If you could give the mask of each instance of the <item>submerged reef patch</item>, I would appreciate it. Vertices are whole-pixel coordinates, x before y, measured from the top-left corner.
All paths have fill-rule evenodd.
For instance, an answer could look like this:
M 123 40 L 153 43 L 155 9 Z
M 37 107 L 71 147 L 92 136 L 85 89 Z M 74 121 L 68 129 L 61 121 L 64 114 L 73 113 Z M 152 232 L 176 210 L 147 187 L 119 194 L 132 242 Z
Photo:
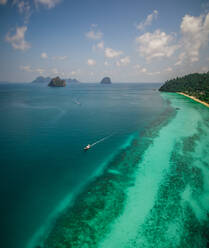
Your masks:
M 87 248 L 106 247 L 117 248 L 119 243 L 122 248 L 134 248 L 138 247 L 149 248 L 155 247 L 162 248 L 203 248 L 208 246 L 209 240 L 209 205 L 208 201 L 209 183 L 207 175 L 209 168 L 209 156 L 207 148 L 209 144 L 209 137 L 208 126 L 206 122 L 207 114 L 199 114 L 197 108 L 193 109 L 192 105 L 186 105 L 185 110 L 181 107 L 179 112 L 168 105 L 166 111 L 137 137 L 133 140 L 129 146 L 120 150 L 116 156 L 106 165 L 102 173 L 91 181 L 76 198 L 74 204 L 66 209 L 56 220 L 51 230 L 40 244 L 40 248 Z M 154 199 L 150 201 L 143 197 L 138 199 L 138 193 L 148 194 Z M 185 133 L 182 129 L 176 134 L 176 128 L 181 128 L 181 124 L 188 125 Z M 193 113 L 196 117 L 190 129 L 190 117 L 193 121 Z M 137 229 L 130 234 L 129 227 Z M 185 116 L 187 109 L 192 110 Z M 132 209 L 134 214 L 128 215 Z M 125 238 L 126 230 L 129 236 Z M 146 174 L 152 172 L 154 176 Z M 115 242 L 116 238 L 122 240 Z M 132 226 L 132 220 L 136 221 Z M 144 181 L 141 185 L 139 180 Z M 166 164 L 161 166 L 160 162 Z M 160 155 L 159 152 L 166 152 Z M 143 189 L 138 190 L 143 185 Z M 129 215 L 132 219 L 128 219 Z
M 102 174 L 93 179 L 76 198 L 72 206 L 66 209 L 56 220 L 53 226 L 45 239 L 41 241 L 38 247 L 45 248 L 93 247 L 98 247 L 99 243 L 110 230 L 111 224 L 124 210 L 127 189 L 134 186 L 135 176 L 135 172 L 143 155 L 146 150 L 152 143 L 153 137 L 157 135 L 160 128 L 173 118 L 175 114 L 175 112 L 169 105 L 161 115 L 158 120 L 153 122 L 151 126 L 146 129 L 140 136 L 140 138 L 135 138 L 129 147 L 120 150 L 118 154 L 107 164 Z

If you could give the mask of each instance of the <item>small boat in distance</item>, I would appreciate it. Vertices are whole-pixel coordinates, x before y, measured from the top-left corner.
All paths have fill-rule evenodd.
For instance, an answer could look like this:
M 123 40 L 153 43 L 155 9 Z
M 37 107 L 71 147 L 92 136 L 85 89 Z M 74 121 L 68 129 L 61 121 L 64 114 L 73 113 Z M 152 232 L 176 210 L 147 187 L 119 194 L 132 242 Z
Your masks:
M 89 144 L 82 149 L 87 150 L 91 148 L 97 144 L 103 141 L 109 137 L 113 136 L 112 135 L 108 135 L 110 136 L 107 136 L 99 140 L 98 140 L 92 144 Z
M 83 150 L 87 150 L 91 148 L 91 145 L 89 144 L 83 148 L 85 149 Z

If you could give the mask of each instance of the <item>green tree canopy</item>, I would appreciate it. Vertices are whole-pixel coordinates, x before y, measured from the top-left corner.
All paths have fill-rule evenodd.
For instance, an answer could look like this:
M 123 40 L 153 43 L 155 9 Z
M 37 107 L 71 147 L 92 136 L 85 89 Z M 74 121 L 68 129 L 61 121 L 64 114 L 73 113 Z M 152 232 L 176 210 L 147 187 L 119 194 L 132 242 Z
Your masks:
M 182 92 L 189 95 L 193 96 L 199 99 L 208 103 L 209 103 L 209 72 L 205 73 L 195 73 L 183 76 L 184 77 L 179 77 L 166 81 L 163 86 L 160 87 L 159 91 L 170 92 Z

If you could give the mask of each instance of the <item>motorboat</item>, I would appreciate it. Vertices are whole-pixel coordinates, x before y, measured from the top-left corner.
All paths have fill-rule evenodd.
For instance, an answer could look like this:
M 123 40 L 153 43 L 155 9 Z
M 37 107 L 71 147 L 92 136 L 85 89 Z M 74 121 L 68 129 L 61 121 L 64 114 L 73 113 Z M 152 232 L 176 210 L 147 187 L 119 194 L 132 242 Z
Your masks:
M 87 150 L 91 148 L 91 145 L 89 144 L 83 148 L 85 149 L 83 150 Z

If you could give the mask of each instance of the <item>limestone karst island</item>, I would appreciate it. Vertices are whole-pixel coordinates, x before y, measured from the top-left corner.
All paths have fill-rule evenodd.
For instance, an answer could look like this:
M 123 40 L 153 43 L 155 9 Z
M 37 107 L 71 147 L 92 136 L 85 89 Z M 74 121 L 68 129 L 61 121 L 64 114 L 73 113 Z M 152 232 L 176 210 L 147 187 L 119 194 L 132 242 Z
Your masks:
M 58 77 L 51 79 L 50 84 L 49 82 L 48 86 L 53 87 L 65 87 L 66 85 L 66 84 L 65 80 L 63 80 Z
M 0 248 L 209 248 L 209 0 L 42 0 L 0 0 L 0 201 Z
M 112 83 L 110 77 L 104 77 L 101 81 L 100 83 L 103 84 L 111 84 Z

